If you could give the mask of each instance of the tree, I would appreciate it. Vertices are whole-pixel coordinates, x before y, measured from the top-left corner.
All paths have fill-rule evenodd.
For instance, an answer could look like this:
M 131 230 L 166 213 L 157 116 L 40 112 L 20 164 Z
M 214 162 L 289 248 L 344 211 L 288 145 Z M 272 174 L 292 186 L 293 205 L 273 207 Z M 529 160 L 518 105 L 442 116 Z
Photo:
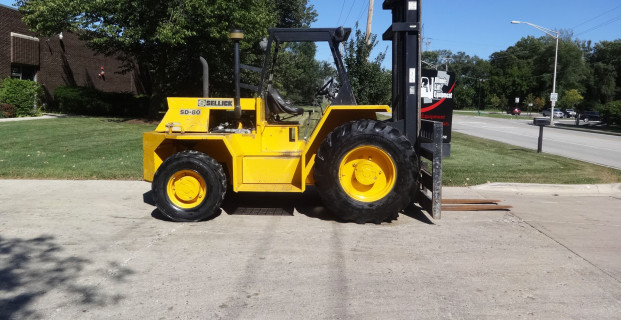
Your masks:
M 531 93 L 529 93 L 524 100 L 524 104 L 529 112 L 532 111 L 533 107 L 535 103 L 535 96 Z
M 455 91 L 454 96 L 454 102 L 457 109 L 467 108 L 476 105 L 478 101 L 476 98 L 476 92 L 474 86 L 466 86 L 462 85 Z M 481 106 L 478 106 L 479 109 L 482 109 Z
M 501 102 L 499 97 L 495 94 L 491 95 L 489 99 L 490 106 L 491 104 L 492 109 L 498 109 L 498 106 L 499 108 Z
M 534 100 L 533 104 L 534 110 L 539 111 L 543 110 L 544 107 L 546 103 L 546 99 L 545 99 L 541 97 L 536 97 Z
M 582 95 L 576 89 L 572 89 L 567 91 L 561 97 L 559 104 L 565 108 L 573 108 L 577 105 L 584 99 Z
M 379 54 L 373 61 L 369 60 L 371 51 L 378 43 L 376 35 L 371 34 L 369 43 L 366 42 L 366 33 L 362 33 L 356 24 L 354 37 L 349 39 L 345 45 L 344 61 L 346 66 L 354 95 L 358 104 L 390 104 L 392 78 L 391 72 L 382 68 L 381 64 L 385 57 L 384 53 Z
M 506 50 L 493 53 L 490 58 L 491 70 L 491 74 L 493 78 L 491 91 L 507 96 L 506 104 L 512 104 L 515 97 L 521 97 L 526 96 L 530 93 L 536 95 L 540 95 L 542 90 L 541 80 L 541 76 L 536 70 L 536 61 L 544 50 L 545 44 L 542 39 L 529 36 L 518 41 L 515 45 L 508 48 Z
M 621 59 L 618 58 L 621 56 L 621 39 L 613 41 L 603 41 L 594 45 L 591 51 L 588 52 L 587 59 L 591 68 L 592 76 L 588 86 L 586 100 L 593 104 L 604 104 L 610 101 L 621 99 Z
M 489 92 L 489 81 L 488 76 L 491 72 L 491 66 L 488 61 L 483 60 L 476 56 L 470 56 L 463 52 L 454 53 L 449 50 L 435 50 L 422 52 L 422 59 L 427 63 L 422 66 L 426 69 L 446 70 L 447 66 L 449 71 L 455 73 L 456 80 L 454 91 L 454 97 L 455 107 L 459 109 L 470 107 L 483 103 L 478 107 L 484 110 L 486 101 L 486 93 Z
M 298 105 L 311 105 L 315 98 L 314 94 L 323 83 L 325 79 L 335 75 L 336 71 L 326 61 L 319 61 L 315 59 L 316 49 L 316 44 L 311 42 L 300 42 L 298 43 L 287 43 L 285 47 L 279 51 L 279 55 L 277 65 L 274 72 L 274 84 L 287 99 Z
M 93 1 L 69 0 L 18 0 L 17 4 L 25 22 L 35 31 L 44 35 L 56 34 L 62 31 L 75 32 L 95 52 L 106 55 L 115 55 L 124 63 L 123 72 L 140 70 L 146 85 L 147 92 L 152 98 L 152 113 L 157 113 L 165 96 L 200 92 L 200 72 L 198 56 L 203 55 L 210 65 L 210 93 L 221 96 L 233 96 L 233 43 L 228 37 L 230 29 L 241 29 L 246 33 L 241 45 L 243 62 L 250 64 L 260 60 L 263 54 L 257 43 L 267 35 L 267 29 L 276 25 L 280 19 L 285 19 L 282 23 L 300 26 L 308 25 L 315 17 L 315 11 L 303 0 L 292 1 L 260 0 L 137 0 L 127 1 L 109 0 Z
M 283 28 L 308 28 L 312 22 L 316 21 L 317 13 L 312 5 L 308 5 L 308 0 L 275 0 L 275 5 L 277 13 L 277 23 L 276 27 Z
M 612 101 L 607 103 L 599 109 L 601 113 L 604 121 L 609 124 L 621 124 L 621 99 L 616 101 Z
M 595 62 L 591 67 L 591 75 L 588 90 L 590 92 L 593 99 L 603 104 L 613 100 L 615 97 L 617 89 L 615 80 L 617 73 L 613 65 L 600 62 Z

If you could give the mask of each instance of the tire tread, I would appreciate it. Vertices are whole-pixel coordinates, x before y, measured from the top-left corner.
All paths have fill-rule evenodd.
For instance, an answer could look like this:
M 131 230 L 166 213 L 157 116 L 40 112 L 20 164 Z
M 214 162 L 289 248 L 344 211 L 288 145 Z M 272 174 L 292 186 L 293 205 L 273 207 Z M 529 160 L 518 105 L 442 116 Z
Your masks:
M 365 119 L 349 122 L 338 127 L 328 134 L 319 146 L 315 162 L 314 178 L 320 197 L 329 210 L 343 220 L 359 223 L 379 223 L 396 219 L 399 212 L 410 204 L 417 182 L 418 164 L 414 149 L 409 140 L 398 130 L 383 122 Z M 338 157 L 358 144 L 364 144 L 366 140 L 371 144 L 379 144 L 391 150 L 389 153 L 397 165 L 397 179 L 394 189 L 384 198 L 371 203 L 360 202 L 348 196 L 343 190 L 338 181 L 338 167 L 341 161 Z

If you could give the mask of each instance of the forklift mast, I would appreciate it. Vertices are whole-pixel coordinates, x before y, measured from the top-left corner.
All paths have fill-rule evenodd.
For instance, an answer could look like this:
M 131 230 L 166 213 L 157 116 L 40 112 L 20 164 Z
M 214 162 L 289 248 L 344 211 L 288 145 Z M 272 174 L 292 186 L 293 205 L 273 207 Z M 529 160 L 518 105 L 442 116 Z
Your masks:
M 421 68 L 421 35 L 420 31 L 421 11 L 421 0 L 385 0 L 382 5 L 383 9 L 392 11 L 392 24 L 384 33 L 381 39 L 392 41 L 392 112 L 392 125 L 403 132 L 414 145 L 417 141 L 420 123 L 420 90 Z
M 383 34 L 382 39 L 392 41 L 392 117 L 392 126 L 400 130 L 415 147 L 418 158 L 419 167 L 418 180 L 419 185 L 414 196 L 415 201 L 435 219 L 439 219 L 441 215 L 442 187 L 443 123 L 421 119 L 421 0 L 384 0 L 383 9 L 392 11 L 392 24 Z

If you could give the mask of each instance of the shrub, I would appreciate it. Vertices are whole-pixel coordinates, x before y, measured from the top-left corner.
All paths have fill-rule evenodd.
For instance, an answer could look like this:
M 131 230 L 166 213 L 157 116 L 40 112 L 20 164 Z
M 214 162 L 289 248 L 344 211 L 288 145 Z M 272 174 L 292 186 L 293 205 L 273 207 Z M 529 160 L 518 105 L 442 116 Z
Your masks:
M 33 81 L 7 78 L 2 81 L 2 85 L 0 87 L 0 102 L 10 104 L 15 107 L 16 116 L 34 116 L 41 105 L 41 101 L 43 94 L 42 86 L 38 83 Z
M 16 116 L 16 110 L 15 106 L 6 103 L 2 103 L 1 105 L 0 103 L 0 118 L 12 118 Z
M 54 99 L 60 112 L 69 114 L 90 115 L 99 115 L 103 116 L 108 115 L 111 106 L 103 100 L 99 90 L 83 87 L 59 86 L 54 92 Z
M 595 110 L 599 110 L 602 106 L 602 105 L 595 101 L 589 100 L 584 100 L 576 106 L 575 110 L 579 112 Z
M 111 104 L 110 116 L 127 117 L 142 117 L 148 115 L 149 100 L 149 96 L 135 96 L 131 93 L 126 92 L 118 93 L 104 93 L 104 100 Z
M 54 97 L 58 110 L 63 113 L 83 115 L 120 117 L 138 117 L 145 116 L 148 111 L 148 97 L 142 96 L 137 97 L 130 93 L 109 93 L 86 87 L 80 87 L 60 86 L 54 92 Z
M 603 106 L 599 108 L 600 113 L 603 121 L 609 124 L 621 124 L 621 100 L 612 101 L 607 103 Z

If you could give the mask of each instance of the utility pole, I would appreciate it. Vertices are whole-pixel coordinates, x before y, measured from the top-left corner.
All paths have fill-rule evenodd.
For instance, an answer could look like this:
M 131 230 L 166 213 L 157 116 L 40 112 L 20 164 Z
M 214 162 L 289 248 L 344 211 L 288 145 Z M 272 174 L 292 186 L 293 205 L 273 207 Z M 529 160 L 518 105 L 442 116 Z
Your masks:
M 444 60 L 445 64 L 445 70 L 446 72 L 450 71 L 448 69 L 448 61 L 450 60 L 454 60 L 453 58 L 447 57 L 440 57 L 439 60 Z
M 368 16 L 367 20 L 366 37 L 366 42 L 368 46 L 370 43 L 370 38 L 372 21 L 373 11 L 373 6 L 374 0 L 369 0 Z

